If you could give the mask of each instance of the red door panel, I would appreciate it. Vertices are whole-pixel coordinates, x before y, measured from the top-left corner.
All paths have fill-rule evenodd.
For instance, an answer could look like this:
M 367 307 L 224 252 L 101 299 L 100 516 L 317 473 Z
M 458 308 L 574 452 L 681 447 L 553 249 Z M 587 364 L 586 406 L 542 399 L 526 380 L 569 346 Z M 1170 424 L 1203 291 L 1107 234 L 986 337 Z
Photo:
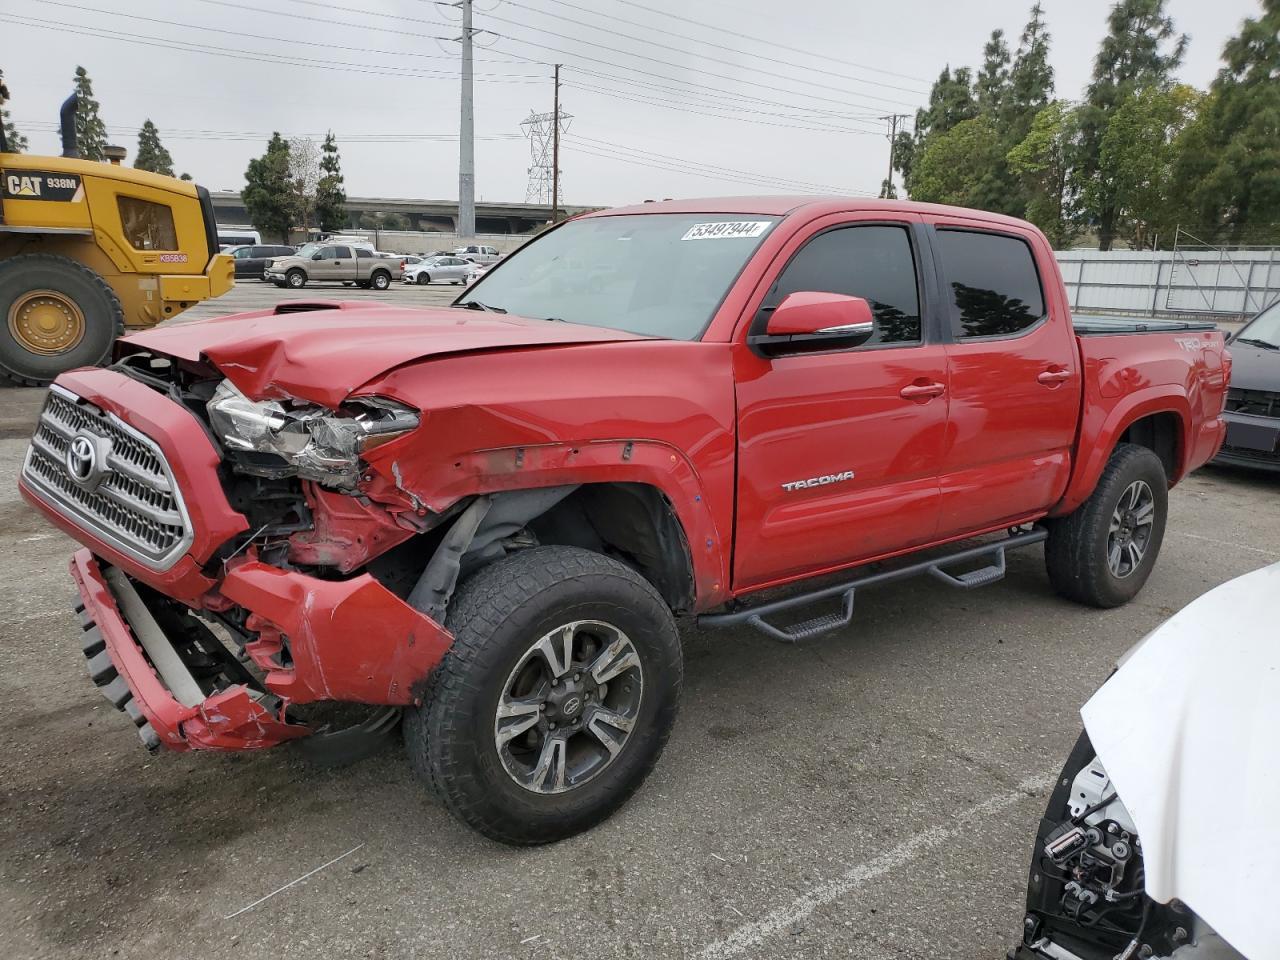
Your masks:
M 914 384 L 946 383 L 947 354 L 941 345 L 922 346 L 760 359 L 741 346 L 737 360 L 739 421 L 738 519 L 734 558 L 734 588 L 743 589 L 844 564 L 932 540 L 937 530 L 938 474 L 946 434 L 947 396 L 904 398 L 901 391 Z M 818 479 L 813 486 L 783 486 Z

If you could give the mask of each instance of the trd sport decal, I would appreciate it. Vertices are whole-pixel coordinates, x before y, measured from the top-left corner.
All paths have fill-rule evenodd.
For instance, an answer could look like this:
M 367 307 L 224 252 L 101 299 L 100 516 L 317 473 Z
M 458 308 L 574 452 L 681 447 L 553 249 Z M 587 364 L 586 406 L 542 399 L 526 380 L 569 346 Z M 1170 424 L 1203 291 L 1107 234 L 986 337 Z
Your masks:
M 0 173 L 0 183 L 3 199 L 49 201 L 79 201 L 82 197 L 80 176 L 76 175 L 34 171 L 22 171 L 16 172 L 7 170 Z

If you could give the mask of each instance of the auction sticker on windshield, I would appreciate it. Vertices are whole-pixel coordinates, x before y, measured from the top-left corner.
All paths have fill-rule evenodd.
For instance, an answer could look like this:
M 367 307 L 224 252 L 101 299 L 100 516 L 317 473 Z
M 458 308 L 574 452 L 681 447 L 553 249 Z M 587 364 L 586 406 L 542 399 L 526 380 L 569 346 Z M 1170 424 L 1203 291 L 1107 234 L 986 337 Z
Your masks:
M 681 238 L 682 241 L 712 239 L 753 238 L 761 236 L 771 225 L 771 221 L 718 221 L 695 224 L 689 228 Z

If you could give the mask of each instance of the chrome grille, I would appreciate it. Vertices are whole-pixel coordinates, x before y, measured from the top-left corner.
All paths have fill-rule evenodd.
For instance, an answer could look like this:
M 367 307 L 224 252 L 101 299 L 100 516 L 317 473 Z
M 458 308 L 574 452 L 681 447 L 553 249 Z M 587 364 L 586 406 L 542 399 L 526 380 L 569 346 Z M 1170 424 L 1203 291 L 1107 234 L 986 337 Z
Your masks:
M 29 487 L 76 525 L 152 569 L 167 570 L 191 544 L 193 538 L 190 521 L 179 490 L 163 454 L 154 442 L 113 415 L 101 411 L 56 385 L 50 389 L 23 466 L 23 476 Z M 77 438 L 85 449 L 92 447 L 87 476 L 78 478 L 72 473 L 74 458 L 67 453 Z

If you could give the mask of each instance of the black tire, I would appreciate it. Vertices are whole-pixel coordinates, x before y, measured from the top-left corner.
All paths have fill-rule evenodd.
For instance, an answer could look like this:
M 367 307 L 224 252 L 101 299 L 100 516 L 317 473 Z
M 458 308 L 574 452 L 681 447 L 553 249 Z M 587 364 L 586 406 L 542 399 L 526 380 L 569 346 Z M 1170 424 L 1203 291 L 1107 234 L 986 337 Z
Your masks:
M 67 257 L 51 254 L 27 254 L 0 262 L 0 379 L 19 385 L 39 386 L 49 383 L 60 373 L 77 367 L 97 365 L 108 359 L 114 340 L 123 334 L 124 316 L 122 305 L 110 285 L 93 270 Z M 83 316 L 83 333 L 79 341 L 62 352 L 51 354 L 34 353 L 18 339 L 12 326 L 11 311 L 25 295 L 41 290 L 53 291 L 74 302 Z
M 674 618 L 655 588 L 628 566 L 606 556 L 574 547 L 550 546 L 524 550 L 486 566 L 463 582 L 451 601 L 447 623 L 456 640 L 431 678 L 423 706 L 406 712 L 404 737 L 411 764 L 455 817 L 492 839 L 515 846 L 555 842 L 588 829 L 608 818 L 635 792 L 658 760 L 673 725 L 682 678 L 682 654 Z M 517 782 L 504 766 L 494 734 L 499 701 L 516 668 L 537 640 L 567 623 L 602 620 L 622 630 L 638 657 L 642 673 L 632 729 L 615 756 L 579 785 L 558 793 L 538 792 Z M 630 693 L 634 679 L 617 687 Z M 550 713 L 538 714 L 543 724 Z
M 305 287 L 308 278 L 304 271 L 297 268 L 288 271 L 286 275 L 286 282 L 288 286 L 293 289 L 300 289 Z
M 390 287 L 391 281 L 391 275 L 387 271 L 379 270 L 373 273 L 370 279 L 370 283 L 374 289 L 381 291 L 386 290 Z
M 422 272 L 417 275 L 417 285 L 426 285 L 430 283 L 430 276 L 426 272 Z
M 1167 476 L 1160 458 L 1148 448 L 1122 442 L 1113 452 L 1092 494 L 1070 515 L 1051 522 L 1045 549 L 1046 567 L 1051 584 L 1059 594 L 1078 603 L 1103 608 L 1112 608 L 1128 602 L 1141 590 L 1155 564 L 1162 542 L 1167 518 L 1168 500 Z M 1119 573 L 1112 567 L 1111 554 L 1118 542 L 1124 542 L 1125 525 L 1121 523 L 1120 540 L 1113 539 L 1111 527 L 1114 515 L 1124 512 L 1122 501 L 1135 484 L 1146 484 L 1154 511 L 1140 561 L 1125 565 L 1128 555 L 1121 562 Z

